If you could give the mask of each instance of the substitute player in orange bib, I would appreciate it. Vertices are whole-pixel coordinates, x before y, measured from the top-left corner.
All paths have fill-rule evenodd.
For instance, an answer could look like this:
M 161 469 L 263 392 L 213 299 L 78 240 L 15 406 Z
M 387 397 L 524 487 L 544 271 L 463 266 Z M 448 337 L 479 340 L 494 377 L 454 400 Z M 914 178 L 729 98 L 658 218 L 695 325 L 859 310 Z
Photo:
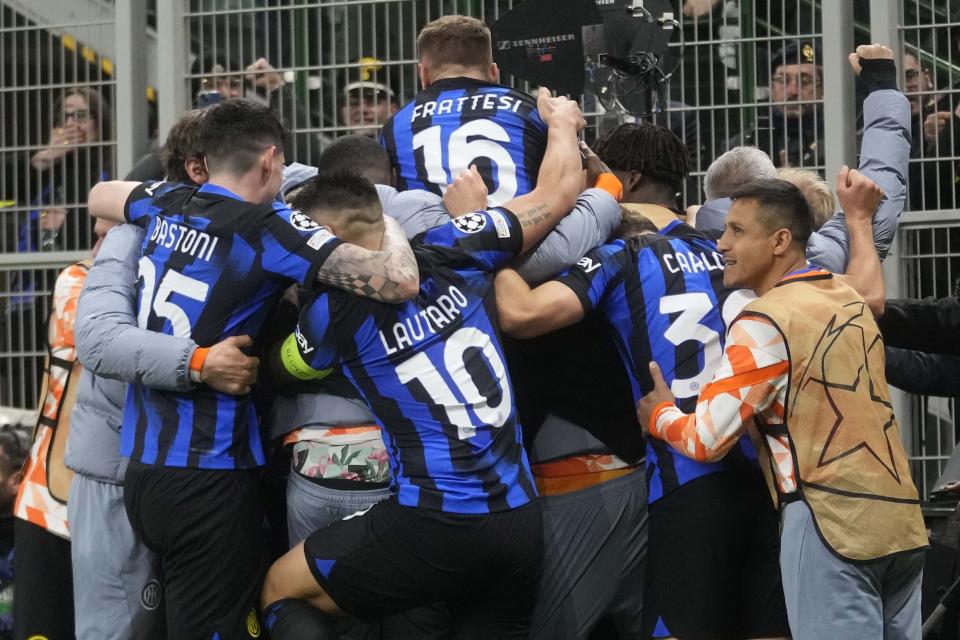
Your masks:
M 871 242 L 871 221 L 883 194 L 873 182 L 845 166 L 838 177 L 838 194 L 849 223 L 852 259 L 846 278 L 810 266 L 803 256 L 813 217 L 799 190 L 783 180 L 757 180 L 738 189 L 718 247 L 725 259 L 724 284 L 750 288 L 758 294 L 732 325 L 722 361 L 712 381 L 702 388 L 694 414 L 679 410 L 655 363 L 650 366 L 657 388 L 638 405 L 639 418 L 653 436 L 665 441 L 683 455 L 700 460 L 719 460 L 746 430 L 761 444 L 761 462 L 771 493 L 781 509 L 781 572 L 793 639 L 920 638 L 920 581 L 927 538 L 917 495 L 891 405 L 884 372 L 883 342 L 871 312 L 882 312 L 884 296 L 879 260 Z

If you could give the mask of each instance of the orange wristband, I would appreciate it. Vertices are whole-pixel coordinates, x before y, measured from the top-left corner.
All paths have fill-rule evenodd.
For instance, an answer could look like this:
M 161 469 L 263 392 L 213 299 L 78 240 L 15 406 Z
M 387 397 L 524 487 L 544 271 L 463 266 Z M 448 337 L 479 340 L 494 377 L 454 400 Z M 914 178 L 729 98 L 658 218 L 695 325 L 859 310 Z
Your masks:
M 602 173 L 597 178 L 594 186 L 605 191 L 615 198 L 619 203 L 623 196 L 622 185 L 618 178 L 612 173 Z
M 195 382 L 200 382 L 200 374 L 209 351 L 209 348 L 197 347 L 194 351 L 190 361 L 189 367 L 191 380 Z
M 665 401 L 660 403 L 656 406 L 651 414 L 648 427 L 650 434 L 659 439 L 662 439 L 656 425 L 659 414 L 665 409 L 675 406 L 674 402 Z

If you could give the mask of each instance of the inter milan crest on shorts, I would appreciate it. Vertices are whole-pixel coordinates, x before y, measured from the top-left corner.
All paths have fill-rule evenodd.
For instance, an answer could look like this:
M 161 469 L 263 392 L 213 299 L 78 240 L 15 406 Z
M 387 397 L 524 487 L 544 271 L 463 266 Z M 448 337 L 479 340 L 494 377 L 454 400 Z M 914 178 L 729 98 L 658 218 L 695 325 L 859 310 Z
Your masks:
M 248 635 L 252 638 L 259 638 L 261 634 L 260 622 L 255 610 L 254 609 L 250 609 L 247 615 L 246 622 L 246 628 Z
M 140 601 L 143 608 L 149 611 L 156 610 L 161 601 L 162 592 L 160 584 L 157 580 L 149 580 L 144 586 L 141 591 Z
M 461 231 L 465 233 L 475 233 L 480 231 L 486 226 L 486 217 L 479 213 L 470 213 L 454 219 L 455 226 Z

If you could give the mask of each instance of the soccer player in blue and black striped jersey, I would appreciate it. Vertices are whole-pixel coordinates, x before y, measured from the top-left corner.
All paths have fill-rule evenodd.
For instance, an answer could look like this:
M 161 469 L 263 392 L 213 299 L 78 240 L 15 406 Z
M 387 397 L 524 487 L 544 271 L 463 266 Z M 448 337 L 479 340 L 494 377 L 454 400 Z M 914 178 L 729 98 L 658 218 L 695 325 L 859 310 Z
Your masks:
M 302 309 L 299 327 L 271 360 L 278 376 L 294 380 L 320 377 L 337 366 L 367 402 L 381 427 L 391 463 L 393 496 L 362 513 L 315 532 L 276 563 L 268 574 L 263 596 L 265 621 L 273 639 L 333 637 L 330 617 L 344 612 L 362 620 L 374 620 L 427 603 L 445 601 L 453 614 L 451 637 L 465 632 L 482 637 L 525 638 L 535 598 L 542 545 L 539 504 L 521 438 L 513 394 L 499 336 L 492 285 L 494 269 L 535 245 L 572 207 L 583 184 L 576 135 L 584 120 L 576 104 L 541 89 L 538 105 L 549 125 L 549 145 L 538 177 L 545 186 L 501 206 L 465 215 L 422 234 L 412 242 L 422 276 L 419 297 L 402 305 L 381 305 L 333 291 L 322 291 Z M 348 175 L 315 179 L 298 194 L 297 205 L 341 236 L 365 247 L 379 245 L 384 218 L 374 188 L 367 181 Z
M 683 175 L 668 158 L 685 158 L 684 144 L 665 128 L 629 124 L 617 128 L 597 144 L 597 153 L 623 183 L 626 236 L 587 253 L 575 267 L 553 281 L 531 290 L 516 273 L 505 269 L 497 277 L 497 298 L 503 330 L 517 337 L 533 337 L 573 324 L 594 310 L 601 314 L 631 379 L 632 394 L 635 404 L 653 387 L 647 364 L 654 359 L 661 367 L 678 401 L 692 412 L 700 387 L 711 379 L 721 357 L 728 325 L 750 298 L 745 292 L 725 289 L 722 278 L 724 262 L 713 241 L 681 222 L 676 214 Z M 745 437 L 727 458 L 717 464 L 691 464 L 652 442 L 647 443 L 647 471 L 650 499 L 650 531 L 644 609 L 644 636 L 693 638 L 751 638 L 788 636 L 776 545 L 777 515 L 765 493 L 754 488 L 759 476 L 753 444 Z M 639 222 L 653 221 L 660 233 L 639 232 Z M 700 544 L 707 530 L 712 534 L 710 547 Z
M 533 190 L 546 144 L 546 126 L 536 110 L 536 102 L 527 94 L 496 83 L 500 73 L 492 58 L 490 30 L 481 21 L 471 17 L 454 15 L 440 18 L 426 25 L 418 35 L 419 75 L 423 89 L 385 124 L 381 133 L 381 144 L 387 149 L 396 173 L 398 190 L 425 189 L 439 195 L 463 171 L 475 164 L 488 187 L 488 206 L 497 206 Z
M 270 308 L 290 284 L 328 283 L 383 300 L 397 301 L 414 294 L 418 280 L 413 256 L 399 226 L 389 226 L 377 252 L 344 243 L 306 216 L 274 202 L 281 180 L 285 129 L 268 107 L 244 100 L 229 100 L 206 110 L 199 130 L 210 182 L 202 186 L 119 182 L 101 183 L 90 193 L 90 210 L 101 217 L 123 219 L 146 229 L 139 270 L 138 322 L 142 328 L 193 339 L 200 347 L 184 365 L 193 373 L 201 371 L 206 348 L 231 336 L 257 336 Z M 131 458 L 124 482 L 124 498 L 134 531 L 160 557 L 164 568 L 164 593 L 170 638 L 247 638 L 257 627 L 256 598 L 266 563 L 256 471 L 265 459 L 254 407 L 248 395 L 226 395 L 200 383 L 188 394 L 130 385 L 121 434 L 122 454 Z

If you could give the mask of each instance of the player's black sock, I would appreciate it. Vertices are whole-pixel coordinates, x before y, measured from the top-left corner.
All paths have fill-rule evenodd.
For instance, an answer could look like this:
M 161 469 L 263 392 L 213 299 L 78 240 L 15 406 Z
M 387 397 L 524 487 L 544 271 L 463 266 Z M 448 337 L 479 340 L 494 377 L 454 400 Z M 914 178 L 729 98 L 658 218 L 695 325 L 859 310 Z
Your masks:
M 334 619 L 305 601 L 287 598 L 275 602 L 266 607 L 263 612 L 264 623 L 270 635 L 271 640 L 339 640 L 339 635 L 336 630 Z

